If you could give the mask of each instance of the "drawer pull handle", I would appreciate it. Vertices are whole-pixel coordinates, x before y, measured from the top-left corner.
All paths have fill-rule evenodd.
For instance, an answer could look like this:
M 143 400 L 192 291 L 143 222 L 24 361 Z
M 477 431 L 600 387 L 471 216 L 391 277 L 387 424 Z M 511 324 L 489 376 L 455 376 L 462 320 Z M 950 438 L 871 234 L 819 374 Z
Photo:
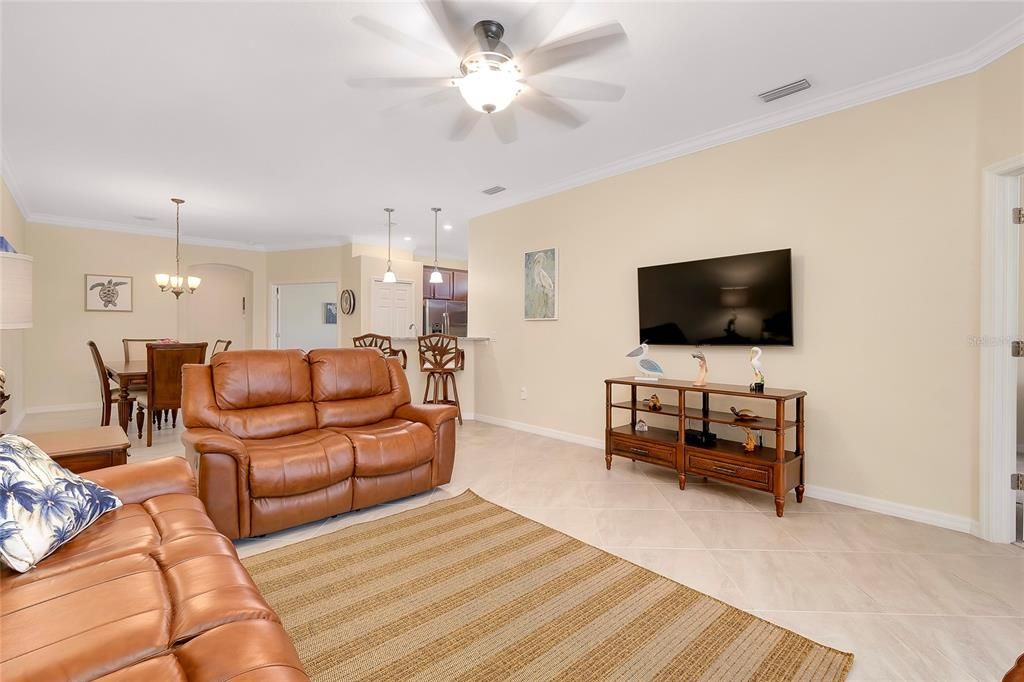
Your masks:
M 645 449 L 641 448 L 631 447 L 627 449 L 631 452 L 647 456 L 649 455 L 649 451 Z
M 737 473 L 737 469 L 735 468 L 720 466 L 715 466 L 712 468 L 716 471 L 723 473 L 734 475 Z

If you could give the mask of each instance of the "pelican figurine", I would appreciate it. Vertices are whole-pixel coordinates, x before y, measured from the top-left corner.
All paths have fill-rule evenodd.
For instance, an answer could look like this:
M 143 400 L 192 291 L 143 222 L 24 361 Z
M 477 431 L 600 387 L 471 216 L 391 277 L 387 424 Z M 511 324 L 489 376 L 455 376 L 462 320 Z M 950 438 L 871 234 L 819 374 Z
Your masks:
M 694 383 L 695 386 L 705 386 L 708 367 L 705 355 L 700 350 L 691 354 L 694 359 L 698 360 L 698 375 Z
M 664 375 L 664 370 L 658 363 L 648 357 L 649 348 L 647 343 L 645 342 L 626 355 L 633 358 L 637 368 L 642 372 L 643 376 L 635 377 L 635 379 L 642 380 L 655 380 Z
M 752 347 L 749 354 L 750 362 L 754 375 L 754 381 L 750 388 L 753 390 L 763 390 L 765 379 L 761 362 L 762 350 L 758 347 Z

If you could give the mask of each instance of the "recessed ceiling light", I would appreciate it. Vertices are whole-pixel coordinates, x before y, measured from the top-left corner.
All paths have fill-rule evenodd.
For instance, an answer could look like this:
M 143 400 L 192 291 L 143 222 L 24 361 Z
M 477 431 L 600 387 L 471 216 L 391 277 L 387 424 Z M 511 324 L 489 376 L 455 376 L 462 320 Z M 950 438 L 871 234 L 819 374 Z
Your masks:
M 449 231 L 453 229 L 453 225 L 450 224 L 446 224 L 442 226 L 444 230 Z
M 411 241 L 412 239 L 412 237 L 410 236 L 406 236 L 402 239 L 404 239 L 404 241 Z

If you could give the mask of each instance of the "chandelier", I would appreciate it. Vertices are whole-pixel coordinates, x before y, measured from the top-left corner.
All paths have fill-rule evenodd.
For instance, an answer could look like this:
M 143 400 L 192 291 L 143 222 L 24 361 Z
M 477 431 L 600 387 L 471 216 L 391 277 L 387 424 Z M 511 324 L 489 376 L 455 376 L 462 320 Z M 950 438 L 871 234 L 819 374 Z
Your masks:
M 175 275 L 162 274 L 155 275 L 155 281 L 161 292 L 171 291 L 177 299 L 187 290 L 190 294 L 195 292 L 201 282 L 201 277 L 191 276 L 184 278 L 180 275 L 180 207 L 185 201 L 179 198 L 170 199 L 176 206 L 176 260 Z

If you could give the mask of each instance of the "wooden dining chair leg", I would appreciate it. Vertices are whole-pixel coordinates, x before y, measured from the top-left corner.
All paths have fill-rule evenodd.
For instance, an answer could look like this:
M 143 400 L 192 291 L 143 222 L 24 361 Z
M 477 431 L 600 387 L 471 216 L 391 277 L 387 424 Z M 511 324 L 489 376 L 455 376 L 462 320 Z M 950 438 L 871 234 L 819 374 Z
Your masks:
M 143 432 L 143 422 L 145 418 L 145 409 L 141 403 L 137 403 L 136 422 L 137 427 L 138 437 L 141 440 Z
M 454 373 L 450 373 L 449 375 L 451 382 L 455 405 L 457 409 L 457 413 L 459 424 L 463 426 L 463 420 L 461 410 L 461 405 L 458 394 L 457 385 Z
M 147 422 L 147 447 L 150 447 L 152 445 L 153 419 L 149 419 Z M 156 418 L 156 420 L 159 430 L 160 416 L 159 411 L 155 410 L 151 410 Z
M 178 415 L 178 410 L 176 409 L 171 411 L 172 429 L 177 427 L 176 426 Z
M 441 375 L 442 383 L 442 392 L 441 401 L 446 404 L 450 402 L 449 395 L 448 385 L 449 381 L 448 380 L 450 375 L 449 373 L 445 373 Z
M 429 403 L 428 399 L 430 391 L 431 380 L 433 376 L 432 372 L 426 375 L 425 387 L 423 401 L 425 403 Z
M 434 377 L 433 398 L 432 403 L 437 404 L 439 400 L 439 382 L 441 377 L 438 373 L 434 373 Z

